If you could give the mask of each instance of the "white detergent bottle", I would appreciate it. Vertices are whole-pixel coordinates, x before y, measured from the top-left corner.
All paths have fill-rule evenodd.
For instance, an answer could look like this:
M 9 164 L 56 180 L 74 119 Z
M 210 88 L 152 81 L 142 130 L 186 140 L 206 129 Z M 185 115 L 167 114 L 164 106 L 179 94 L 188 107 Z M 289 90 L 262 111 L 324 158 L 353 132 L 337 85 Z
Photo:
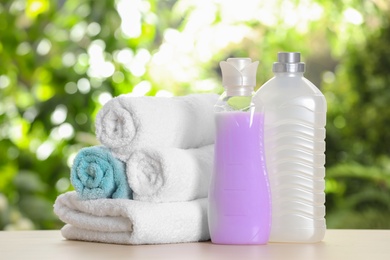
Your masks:
M 300 53 L 280 52 L 278 56 L 278 61 L 273 64 L 274 77 L 264 84 L 256 93 L 253 99 L 254 105 L 263 104 L 265 116 L 264 129 L 265 154 L 271 192 L 271 210 L 272 214 L 270 242 L 300 242 L 305 243 L 318 242 L 322 240 L 326 232 L 325 211 L 325 131 L 327 104 L 323 95 L 319 89 L 303 76 L 305 65 L 300 60 Z

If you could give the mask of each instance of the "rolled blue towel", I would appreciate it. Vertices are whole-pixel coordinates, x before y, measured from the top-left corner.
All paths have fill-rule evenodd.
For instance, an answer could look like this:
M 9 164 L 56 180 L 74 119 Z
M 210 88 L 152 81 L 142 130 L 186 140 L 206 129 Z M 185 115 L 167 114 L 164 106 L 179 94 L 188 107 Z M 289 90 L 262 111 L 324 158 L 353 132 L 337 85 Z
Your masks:
M 111 198 L 115 199 L 119 198 L 132 199 L 132 191 L 128 184 L 126 174 L 125 164 L 113 156 L 109 149 L 103 146 L 91 146 L 93 147 L 82 148 L 76 156 L 72 167 L 70 180 L 81 200 L 86 200 L 104 198 Z

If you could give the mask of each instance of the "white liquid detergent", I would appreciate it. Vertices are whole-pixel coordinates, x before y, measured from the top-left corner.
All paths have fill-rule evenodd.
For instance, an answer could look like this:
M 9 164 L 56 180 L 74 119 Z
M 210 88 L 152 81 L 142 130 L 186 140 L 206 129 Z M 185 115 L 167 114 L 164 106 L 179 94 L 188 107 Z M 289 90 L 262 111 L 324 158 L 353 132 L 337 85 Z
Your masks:
M 303 76 L 304 70 L 304 63 L 300 62 L 300 53 L 278 53 L 278 62 L 274 62 L 273 71 L 275 76 L 263 85 L 256 93 L 253 99 L 255 106 L 259 104 L 264 105 L 265 111 L 264 133 L 266 162 L 271 190 L 272 214 L 270 241 L 275 242 L 317 242 L 322 240 L 326 232 L 325 211 L 325 165 L 325 131 L 327 104 L 322 92 Z

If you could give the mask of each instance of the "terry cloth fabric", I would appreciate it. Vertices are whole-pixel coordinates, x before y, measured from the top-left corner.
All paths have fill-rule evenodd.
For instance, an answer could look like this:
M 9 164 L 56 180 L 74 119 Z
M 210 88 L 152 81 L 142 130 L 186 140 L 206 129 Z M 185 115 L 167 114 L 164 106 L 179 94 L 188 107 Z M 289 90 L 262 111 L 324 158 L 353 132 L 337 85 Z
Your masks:
M 148 96 L 140 97 L 136 97 L 128 95 L 121 95 L 107 102 L 98 113 L 96 119 L 96 136 L 101 143 L 111 149 L 115 156 L 124 161 L 126 161 L 134 149 L 145 146 L 160 146 L 180 148 L 184 149 L 200 147 L 214 143 L 215 128 L 214 117 L 214 106 L 219 96 L 215 94 L 192 94 L 192 95 L 173 97 L 154 97 Z
M 56 199 L 54 206 L 54 211 L 63 222 L 68 223 L 61 230 L 62 234 L 66 239 L 121 244 L 156 244 L 190 242 L 204 241 L 210 239 L 207 220 L 207 199 L 202 199 L 184 202 L 166 203 L 154 203 L 123 199 L 115 199 L 79 200 L 76 192 L 72 191 L 61 195 Z
M 81 149 L 80 150 L 74 160 L 74 162 L 71 168 L 71 174 L 70 179 L 80 199 L 86 200 L 90 199 L 107 198 L 123 198 L 132 199 L 132 192 L 128 184 L 126 174 L 125 164 L 113 156 L 108 148 L 101 146 L 93 146 Z
M 214 145 L 209 145 L 200 148 L 188 149 L 153 147 L 144 148 L 134 151 L 126 164 L 126 169 L 129 185 L 133 191 L 134 200 L 160 202 L 165 202 L 184 201 L 207 197 L 213 168 Z

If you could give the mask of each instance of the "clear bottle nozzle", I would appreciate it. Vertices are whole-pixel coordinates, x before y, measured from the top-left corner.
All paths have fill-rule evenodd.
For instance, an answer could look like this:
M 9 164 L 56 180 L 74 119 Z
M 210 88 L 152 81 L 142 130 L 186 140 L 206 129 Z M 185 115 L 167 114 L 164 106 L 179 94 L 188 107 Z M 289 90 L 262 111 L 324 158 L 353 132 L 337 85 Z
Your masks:
M 259 61 L 254 62 L 249 58 L 230 58 L 225 61 L 220 62 L 220 65 L 222 73 L 222 83 L 226 90 L 228 96 L 247 96 L 251 95 L 253 90 L 256 85 L 256 74 Z

